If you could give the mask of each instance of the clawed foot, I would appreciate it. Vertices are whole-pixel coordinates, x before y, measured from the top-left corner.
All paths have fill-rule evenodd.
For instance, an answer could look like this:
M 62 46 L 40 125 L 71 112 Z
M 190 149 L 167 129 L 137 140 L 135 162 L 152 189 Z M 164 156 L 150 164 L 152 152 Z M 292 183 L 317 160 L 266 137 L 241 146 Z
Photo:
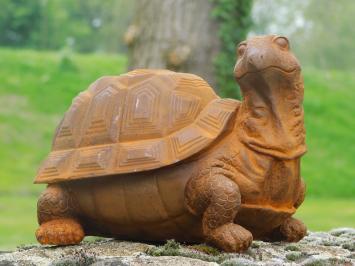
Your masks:
M 282 241 L 293 242 L 297 242 L 303 238 L 307 233 L 307 229 L 305 225 L 299 220 L 291 217 L 284 221 L 282 225 L 273 231 L 269 239 L 269 240 L 274 241 Z
M 248 249 L 252 242 L 253 238 L 252 234 L 247 230 L 236 224 L 230 223 L 219 227 L 211 231 L 208 237 L 207 241 L 221 249 L 227 252 L 240 252 L 244 251 Z
M 292 218 L 289 218 L 281 225 L 279 230 L 285 241 L 290 242 L 297 242 L 303 238 L 307 233 L 307 229 L 303 222 L 297 219 L 290 217 Z
M 56 220 L 49 221 L 40 225 L 36 232 L 36 237 L 38 241 L 42 244 L 57 245 L 68 245 L 77 244 L 81 242 L 85 235 L 82 226 L 76 221 L 72 219 L 58 219 Z

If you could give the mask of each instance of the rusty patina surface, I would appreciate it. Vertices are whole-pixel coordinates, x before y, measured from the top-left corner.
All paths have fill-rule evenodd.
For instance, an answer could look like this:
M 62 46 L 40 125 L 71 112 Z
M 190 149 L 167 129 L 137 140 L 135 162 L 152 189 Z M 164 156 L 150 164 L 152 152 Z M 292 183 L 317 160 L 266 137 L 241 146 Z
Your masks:
M 207 242 L 225 251 L 238 252 L 248 249 L 253 239 L 299 241 L 306 233 L 306 226 L 292 216 L 303 201 L 305 194 L 305 186 L 300 174 L 300 157 L 306 152 L 303 116 L 303 82 L 299 63 L 291 51 L 286 37 L 270 35 L 254 37 L 237 46 L 238 59 L 234 72 L 243 94 L 243 100 L 222 99 L 215 94 L 210 86 L 198 76 L 164 70 L 138 70 L 116 77 L 105 77 L 98 80 L 76 98 L 58 127 L 54 138 L 52 151 L 41 166 L 35 182 L 49 184 L 38 201 L 38 217 L 40 226 L 36 233 L 38 241 L 43 244 L 65 245 L 79 243 L 85 235 L 96 235 L 124 239 L 158 241 L 173 239 L 189 242 Z

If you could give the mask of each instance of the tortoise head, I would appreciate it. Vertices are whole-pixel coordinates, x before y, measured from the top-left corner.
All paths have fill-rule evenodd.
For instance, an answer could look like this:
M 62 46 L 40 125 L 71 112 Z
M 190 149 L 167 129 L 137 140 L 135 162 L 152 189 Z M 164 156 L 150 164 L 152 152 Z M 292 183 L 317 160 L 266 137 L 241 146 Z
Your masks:
M 300 65 L 297 59 L 290 50 L 290 45 L 288 40 L 286 37 L 273 35 L 268 35 L 264 36 L 260 36 L 254 37 L 240 43 L 237 47 L 237 51 L 238 59 L 234 71 L 238 83 L 248 82 L 251 78 L 255 78 L 255 76 L 260 76 L 266 79 L 278 78 L 282 77 L 289 78 L 291 74 L 296 74 L 300 72 Z

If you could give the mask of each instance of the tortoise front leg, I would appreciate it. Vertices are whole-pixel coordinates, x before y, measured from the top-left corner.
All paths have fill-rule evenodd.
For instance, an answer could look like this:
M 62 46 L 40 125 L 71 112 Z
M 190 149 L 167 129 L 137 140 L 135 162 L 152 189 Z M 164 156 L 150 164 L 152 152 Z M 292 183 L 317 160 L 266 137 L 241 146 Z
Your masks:
M 202 215 L 202 227 L 206 242 L 210 243 L 227 252 L 240 252 L 246 250 L 251 244 L 253 238 L 251 233 L 240 225 L 233 223 L 241 203 L 241 197 L 238 185 L 228 178 L 221 174 L 217 174 L 209 177 L 200 177 L 192 178 L 189 182 L 186 189 L 186 194 L 187 206 L 192 213 L 198 215 Z
M 62 185 L 49 185 L 45 191 L 41 195 L 38 201 L 37 207 L 38 221 L 40 225 L 36 232 L 36 238 L 41 244 L 62 245 L 79 244 L 85 235 L 82 226 L 75 217 L 75 209 L 70 195 Z

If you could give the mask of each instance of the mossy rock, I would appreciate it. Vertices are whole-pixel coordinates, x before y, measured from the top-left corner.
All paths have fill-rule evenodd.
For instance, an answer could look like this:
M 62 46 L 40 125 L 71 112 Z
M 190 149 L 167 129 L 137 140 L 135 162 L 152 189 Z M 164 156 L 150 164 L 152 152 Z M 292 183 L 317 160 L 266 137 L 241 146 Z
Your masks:
M 297 251 L 290 251 L 292 252 L 288 252 L 285 257 L 290 261 L 296 261 L 303 257 L 303 254 L 301 252 Z
M 298 246 L 294 244 L 290 245 L 289 245 L 285 247 L 285 251 L 299 251 L 300 250 L 299 246 Z

